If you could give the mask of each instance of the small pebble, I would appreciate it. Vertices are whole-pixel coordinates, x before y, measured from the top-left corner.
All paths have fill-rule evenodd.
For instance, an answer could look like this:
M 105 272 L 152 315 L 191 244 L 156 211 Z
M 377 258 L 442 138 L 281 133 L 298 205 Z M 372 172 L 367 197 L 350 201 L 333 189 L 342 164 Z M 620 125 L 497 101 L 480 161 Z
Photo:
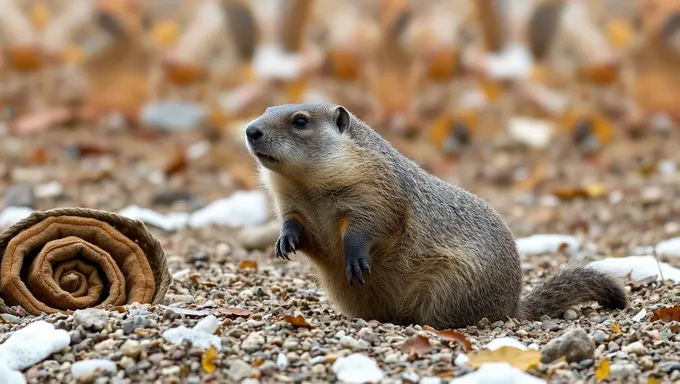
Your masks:
M 570 321 L 577 320 L 579 316 L 578 317 L 578 313 L 575 310 L 571 309 L 569 309 L 565 311 L 563 316 L 564 320 Z

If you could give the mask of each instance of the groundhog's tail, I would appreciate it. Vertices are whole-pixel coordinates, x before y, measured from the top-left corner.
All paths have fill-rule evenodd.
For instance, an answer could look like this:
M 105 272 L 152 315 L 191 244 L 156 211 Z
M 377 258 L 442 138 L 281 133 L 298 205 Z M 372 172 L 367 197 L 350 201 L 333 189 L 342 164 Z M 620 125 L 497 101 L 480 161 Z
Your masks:
M 582 265 L 563 268 L 553 275 L 527 295 L 521 299 L 521 317 L 530 320 L 536 320 L 545 315 L 557 318 L 562 316 L 569 307 L 591 301 L 595 301 L 607 308 L 624 309 L 628 304 L 628 299 L 622 286 L 613 278 L 601 272 Z

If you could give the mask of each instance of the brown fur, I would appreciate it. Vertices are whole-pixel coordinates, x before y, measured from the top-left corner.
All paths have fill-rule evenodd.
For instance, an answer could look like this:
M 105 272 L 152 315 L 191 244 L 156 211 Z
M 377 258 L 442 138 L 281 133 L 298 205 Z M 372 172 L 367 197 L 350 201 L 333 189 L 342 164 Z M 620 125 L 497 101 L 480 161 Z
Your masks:
M 270 192 L 280 218 L 296 217 L 303 226 L 308 242 L 302 251 L 315 265 L 321 285 L 336 308 L 348 317 L 358 317 L 402 324 L 425 324 L 440 328 L 471 325 L 483 318 L 495 321 L 510 317 L 534 319 L 544 314 L 559 316 L 569 306 L 592 300 L 613 308 L 624 308 L 628 300 L 618 282 L 603 274 L 583 267 L 571 267 L 556 274 L 520 301 L 522 281 L 519 257 L 513 235 L 501 217 L 485 201 L 466 191 L 430 175 L 400 153 L 364 123 L 352 116 L 349 125 L 342 124 L 343 108 L 326 104 L 303 104 L 270 108 L 250 125 L 264 131 L 264 135 L 248 147 L 253 155 L 260 153 L 277 158 L 276 162 L 260 161 L 260 175 L 265 186 Z M 349 285 L 343 245 L 349 232 L 366 234 L 370 242 L 368 257 L 371 272 L 364 271 L 365 284 Z M 297 130 L 291 126 L 297 116 L 303 116 L 310 121 L 306 128 Z

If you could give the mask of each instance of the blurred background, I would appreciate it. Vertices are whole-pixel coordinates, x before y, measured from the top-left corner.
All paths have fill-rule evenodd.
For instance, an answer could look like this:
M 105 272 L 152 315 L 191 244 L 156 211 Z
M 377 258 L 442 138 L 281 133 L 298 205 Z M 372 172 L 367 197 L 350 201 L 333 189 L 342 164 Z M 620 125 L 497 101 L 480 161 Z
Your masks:
M 191 210 L 238 190 L 257 189 L 254 164 L 240 141 L 245 124 L 273 104 L 326 101 L 343 104 L 428 170 L 494 200 L 498 205 L 534 204 L 541 199 L 610 198 L 626 166 L 639 176 L 674 171 L 680 100 L 680 2 L 669 0 L 83 0 L 0 0 L 0 191 L 5 196 L 0 206 L 29 206 L 36 209 L 70 204 L 115 210 L 134 204 L 162 210 Z

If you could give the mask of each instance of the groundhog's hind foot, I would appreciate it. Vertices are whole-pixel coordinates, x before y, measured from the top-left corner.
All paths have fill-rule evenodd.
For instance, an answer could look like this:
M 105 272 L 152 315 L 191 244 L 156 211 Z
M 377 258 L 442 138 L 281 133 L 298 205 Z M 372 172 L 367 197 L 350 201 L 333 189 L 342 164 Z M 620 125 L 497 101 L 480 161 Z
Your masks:
M 301 222 L 296 217 L 289 217 L 283 221 L 279 238 L 277 240 L 275 246 L 275 257 L 290 260 L 288 254 L 291 253 L 296 254 L 296 250 L 300 249 L 305 246 L 306 240 L 304 228 Z

